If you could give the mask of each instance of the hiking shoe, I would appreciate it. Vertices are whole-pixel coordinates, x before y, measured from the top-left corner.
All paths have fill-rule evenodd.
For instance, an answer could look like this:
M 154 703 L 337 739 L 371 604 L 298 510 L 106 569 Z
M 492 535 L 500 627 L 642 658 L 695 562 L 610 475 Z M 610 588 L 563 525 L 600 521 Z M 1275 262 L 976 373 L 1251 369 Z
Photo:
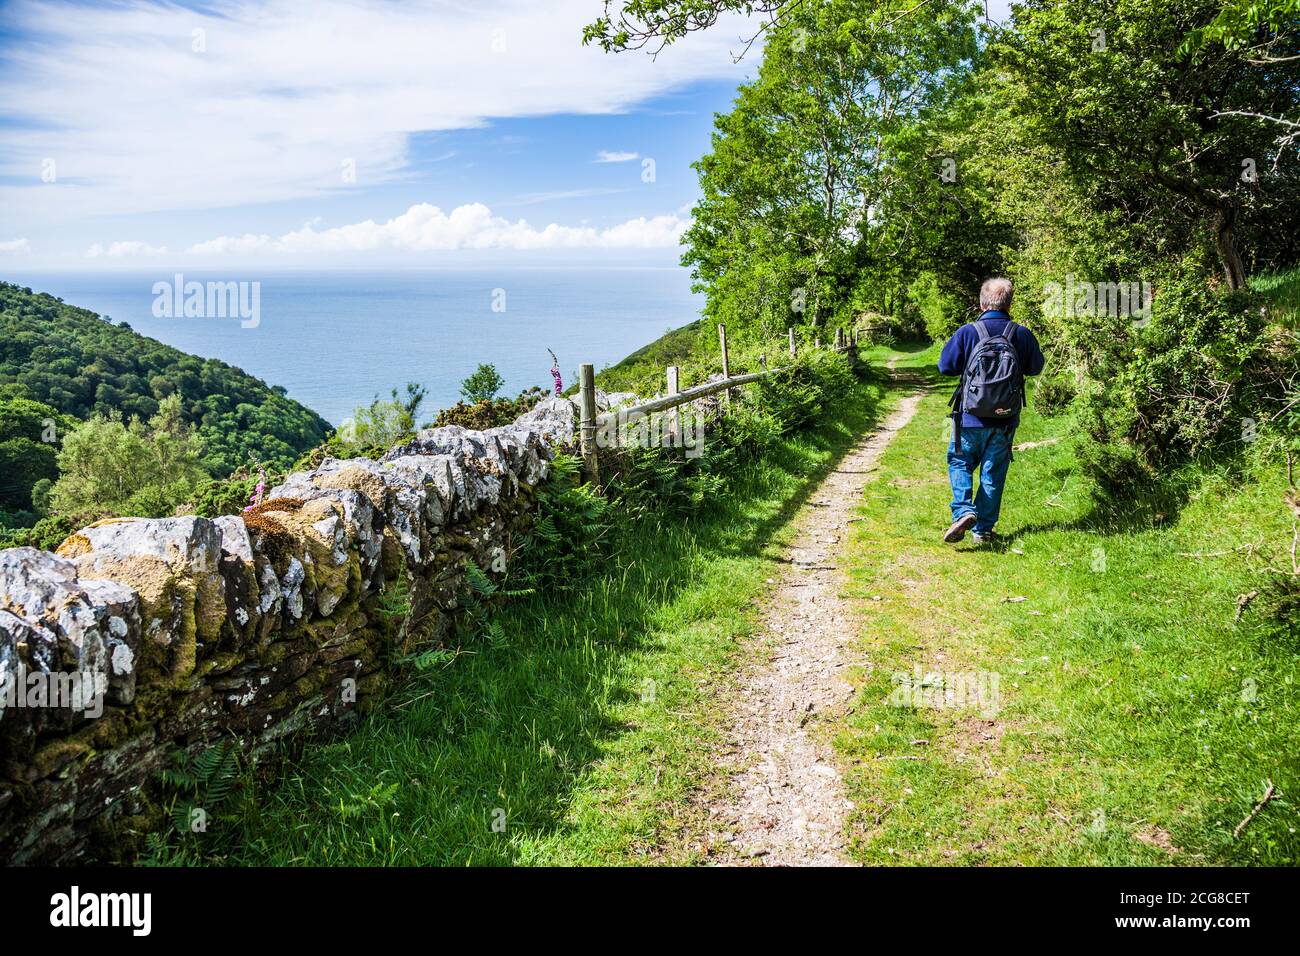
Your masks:
M 957 519 L 952 523 L 943 536 L 942 540 L 946 543 L 955 543 L 960 541 L 964 538 L 967 531 L 973 526 L 977 519 L 975 513 L 969 513 Z
M 982 533 L 972 531 L 972 541 L 976 544 L 994 544 L 1000 539 L 998 534 L 993 531 Z

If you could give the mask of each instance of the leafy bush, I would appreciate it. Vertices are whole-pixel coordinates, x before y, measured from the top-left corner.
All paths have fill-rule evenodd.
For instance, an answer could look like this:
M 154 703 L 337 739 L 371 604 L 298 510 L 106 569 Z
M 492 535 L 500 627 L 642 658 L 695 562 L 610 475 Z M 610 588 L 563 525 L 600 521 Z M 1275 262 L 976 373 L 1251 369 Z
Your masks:
M 39 519 L 30 527 L 13 527 L 7 530 L 0 528 L 0 548 L 21 547 L 31 547 L 43 550 L 54 550 L 81 525 L 69 517 L 60 515 L 51 515 Z
M 45 511 L 45 502 L 34 501 L 33 493 L 38 484 L 45 488 L 58 476 L 57 457 L 58 440 L 76 424 L 76 420 L 60 413 L 51 406 L 21 397 L 21 387 L 9 386 L 10 394 L 0 398 L 0 526 L 13 526 L 29 524 Z
M 522 587 L 546 594 L 578 585 L 596 568 L 601 558 L 602 544 L 614 519 L 608 500 L 589 484 L 582 482 L 580 459 L 561 453 L 551 459 L 548 480 L 538 488 L 536 517 L 531 531 L 522 539 L 513 571 Z
M 190 511 L 198 516 L 212 518 L 224 515 L 238 515 L 252 503 L 259 485 L 263 485 L 263 494 L 284 479 L 286 473 L 283 469 L 243 466 L 225 479 L 210 479 L 200 484 L 190 499 Z
M 1076 396 L 1076 389 L 1066 374 L 1059 373 L 1043 376 L 1036 380 L 1030 397 L 1036 411 L 1043 415 L 1050 416 L 1060 414 L 1072 403 Z
M 1082 466 L 1107 496 L 1130 493 L 1167 466 L 1232 445 L 1239 452 L 1244 430 L 1259 416 L 1266 399 L 1281 393 L 1280 364 L 1270 357 L 1267 334 L 1255 294 L 1212 288 L 1189 269 L 1158 280 L 1149 322 L 1140 327 L 1121 319 L 1098 319 L 1093 336 L 1079 338 L 1093 355 L 1089 386 L 1083 397 L 1083 419 L 1088 438 L 1079 452 Z
M 412 437 L 417 428 L 417 416 L 427 391 L 419 384 L 407 382 L 405 399 L 400 397 L 396 388 L 391 390 L 391 400 L 381 400 L 377 395 L 369 406 L 359 407 L 337 432 L 330 446 L 337 451 L 337 457 L 372 457 L 375 450 L 382 452 Z

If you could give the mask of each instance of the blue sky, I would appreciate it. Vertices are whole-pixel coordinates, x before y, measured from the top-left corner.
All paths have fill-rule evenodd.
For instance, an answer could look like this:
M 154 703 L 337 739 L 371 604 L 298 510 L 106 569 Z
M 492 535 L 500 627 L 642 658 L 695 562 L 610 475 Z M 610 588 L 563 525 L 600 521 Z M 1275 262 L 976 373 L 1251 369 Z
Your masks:
M 22 270 L 240 265 L 319 268 L 601 259 L 661 265 L 673 262 L 698 189 L 690 163 L 707 150 L 713 113 L 728 109 L 736 89 L 758 65 L 758 48 L 737 66 L 729 55 L 756 24 L 727 20 L 668 49 L 654 60 L 638 52 L 613 56 L 579 45 L 581 26 L 601 9 L 598 0 L 221 0 L 189 6 L 148 0 L 97 3 L 0 2 L 0 262 L 21 263 Z

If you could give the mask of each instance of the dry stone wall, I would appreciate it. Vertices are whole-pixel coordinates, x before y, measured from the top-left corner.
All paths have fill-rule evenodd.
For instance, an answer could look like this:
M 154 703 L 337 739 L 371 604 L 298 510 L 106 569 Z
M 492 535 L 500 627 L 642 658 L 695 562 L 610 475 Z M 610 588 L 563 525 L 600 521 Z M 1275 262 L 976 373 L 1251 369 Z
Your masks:
M 119 858 L 140 846 L 142 835 L 161 823 L 157 776 L 178 751 L 198 752 L 223 739 L 237 739 L 246 753 L 262 754 L 287 737 L 297 741 L 335 730 L 371 707 L 386 681 L 386 662 L 418 640 L 443 637 L 454 620 L 469 561 L 486 570 L 509 555 L 514 537 L 531 522 L 536 486 L 546 478 L 553 449 L 574 444 L 576 410 L 569 400 L 553 397 L 508 426 L 476 432 L 453 426 L 427 430 L 378 460 L 327 460 L 311 471 L 292 474 L 256 507 L 240 516 L 111 519 L 79 530 L 52 553 L 25 548 L 0 551 L 0 859 L 9 863 L 71 863 Z M 410 610 L 398 619 L 381 611 L 380 596 L 400 577 L 406 581 Z

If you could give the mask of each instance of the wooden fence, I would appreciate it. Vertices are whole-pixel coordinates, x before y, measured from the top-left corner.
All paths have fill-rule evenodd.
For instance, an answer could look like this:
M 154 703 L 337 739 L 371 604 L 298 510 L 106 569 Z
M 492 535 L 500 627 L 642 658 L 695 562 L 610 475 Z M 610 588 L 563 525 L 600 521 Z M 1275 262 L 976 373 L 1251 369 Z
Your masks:
M 784 370 L 787 366 L 768 368 L 766 353 L 760 356 L 762 371 L 731 376 L 725 324 L 718 324 L 723 378 L 684 390 L 679 389 L 679 366 L 668 366 L 666 370 L 667 394 L 624 409 L 613 410 L 597 415 L 593 363 L 581 363 L 579 379 L 579 402 L 580 416 L 579 439 L 585 474 L 590 481 L 599 482 L 599 468 L 596 449 L 596 431 L 623 417 L 646 416 L 676 408 L 709 395 L 725 391 L 724 401 L 730 402 L 731 389 L 755 382 Z M 839 351 L 855 348 L 859 342 L 857 329 L 848 330 L 836 328 L 833 348 Z M 788 329 L 788 348 L 791 359 L 797 358 L 797 344 L 794 326 Z M 818 336 L 813 345 L 821 349 L 821 340 Z

